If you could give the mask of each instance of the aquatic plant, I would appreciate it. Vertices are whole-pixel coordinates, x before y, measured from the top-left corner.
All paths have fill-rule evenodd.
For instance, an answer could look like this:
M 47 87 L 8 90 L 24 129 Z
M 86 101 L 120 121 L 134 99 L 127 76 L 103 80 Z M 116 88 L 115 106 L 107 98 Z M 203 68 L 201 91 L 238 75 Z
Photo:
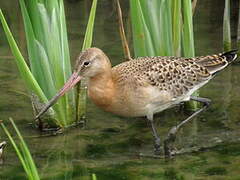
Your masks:
M 34 161 L 28 148 L 28 147 L 23 138 L 17 127 L 12 118 L 9 118 L 10 121 L 17 135 L 19 141 L 14 140 L 10 133 L 6 127 L 2 122 L 1 125 L 1 126 L 11 143 L 14 148 L 17 155 L 20 161 L 27 176 L 28 180 L 40 180 L 40 178 Z
M 229 0 L 225 0 L 224 16 L 223 21 L 223 45 L 224 51 L 227 51 L 231 50 L 231 36 L 230 19 L 230 2 Z
M 36 95 L 38 99 L 33 101 L 36 112 L 41 108 L 41 103 L 45 103 L 55 95 L 56 93 L 63 85 L 67 81 L 71 74 L 71 68 L 69 51 L 65 17 L 63 0 L 53 0 L 49 1 L 45 0 L 35 0 L 31 1 L 23 0 L 19 0 L 20 5 L 23 18 L 26 36 L 28 52 L 28 57 L 30 64 L 30 69 L 28 66 L 17 45 L 1 10 L 0 11 L 0 18 L 10 46 L 22 78 L 25 82 L 30 93 Z M 56 105 L 52 107 L 49 114 L 51 117 L 48 121 L 60 127 L 65 127 L 79 120 L 79 115 L 84 114 L 79 112 L 79 104 L 76 100 L 76 96 L 73 90 L 61 98 Z M 83 49 L 90 47 L 92 42 L 93 27 L 94 23 L 97 1 L 98 0 L 93 0 L 93 2 L 83 45 Z
M 116 0 L 117 9 L 118 19 L 119 29 L 122 45 L 125 57 L 126 60 L 130 60 L 132 59 L 128 44 L 125 32 L 123 23 L 122 14 L 121 6 L 119 0 Z
M 87 83 L 83 82 L 79 84 L 78 83 L 77 90 L 78 94 L 77 95 L 77 114 L 76 118 L 77 120 L 81 118 L 82 116 L 83 118 L 85 117 L 86 109 L 87 93 L 86 84 Z M 93 34 L 94 24 L 95 17 L 97 5 L 97 0 L 94 0 L 92 6 L 90 13 L 90 14 L 87 27 L 83 44 L 82 49 L 82 51 L 90 47 L 91 47 Z
M 92 174 L 92 180 L 97 180 L 96 174 Z
M 191 0 L 186 0 L 182 1 L 176 0 L 171 0 L 167 1 L 163 0 L 154 0 L 150 1 L 140 0 L 131 0 L 130 3 L 131 17 L 133 40 L 134 51 L 136 57 L 143 56 L 177 56 L 192 57 L 195 55 L 194 44 L 193 28 L 192 19 L 192 9 Z M 194 110 L 197 108 L 197 103 L 192 102 L 190 108 Z

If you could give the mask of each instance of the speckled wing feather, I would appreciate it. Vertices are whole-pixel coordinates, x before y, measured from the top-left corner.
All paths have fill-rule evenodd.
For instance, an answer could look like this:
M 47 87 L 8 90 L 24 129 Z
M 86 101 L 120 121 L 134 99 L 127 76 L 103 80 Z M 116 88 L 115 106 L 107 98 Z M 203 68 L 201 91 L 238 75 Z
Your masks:
M 204 56 L 193 58 L 167 57 L 141 57 L 134 60 L 119 64 L 113 68 L 113 72 L 118 72 L 117 78 L 118 77 L 117 81 L 121 84 L 121 82 L 126 83 L 127 80 L 130 84 L 131 82 L 133 87 L 135 83 L 139 87 L 139 85 L 146 86 L 143 82 L 158 88 L 160 90 L 171 92 L 173 97 L 178 97 L 190 91 L 195 88 L 195 89 L 199 88 L 208 81 L 212 78 L 214 73 L 219 71 L 225 67 L 235 58 L 227 53 L 222 54 L 209 56 Z
M 177 97 L 181 96 L 189 91 L 195 87 L 206 82 L 210 79 L 211 79 L 211 75 L 206 68 L 196 63 L 192 60 L 185 61 L 183 58 L 169 57 L 167 58 L 157 57 L 155 58 L 159 58 L 158 63 L 153 65 L 152 66 L 147 72 L 147 76 L 151 85 L 158 87 L 160 91 L 161 90 L 167 91 L 171 93 L 173 97 Z
M 213 74 L 223 69 L 229 64 L 237 58 L 237 50 L 233 50 L 225 53 L 221 53 L 217 55 L 199 56 L 200 57 L 191 58 L 187 58 L 186 61 L 193 61 L 198 64 L 204 67 L 212 74 Z
M 128 81 L 130 83 L 134 86 L 134 84 L 143 86 L 147 86 L 143 82 L 153 86 L 157 88 L 161 91 L 162 90 L 166 91 L 171 92 L 173 97 L 178 97 L 184 94 L 198 84 L 200 84 L 205 81 L 207 81 L 211 78 L 211 74 L 207 70 L 207 69 L 191 60 L 184 61 L 184 58 L 172 57 L 141 57 L 134 60 L 119 64 L 119 65 L 113 68 L 113 71 L 118 73 L 117 78 L 119 83 Z

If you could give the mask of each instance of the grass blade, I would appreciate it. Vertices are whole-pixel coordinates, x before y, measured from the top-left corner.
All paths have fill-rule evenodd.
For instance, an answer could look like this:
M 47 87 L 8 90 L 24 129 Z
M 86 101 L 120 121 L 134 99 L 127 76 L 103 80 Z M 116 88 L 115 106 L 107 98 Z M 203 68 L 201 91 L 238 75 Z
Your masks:
M 131 15 L 132 26 L 133 36 L 133 43 L 134 47 L 135 57 L 138 56 L 145 56 L 148 54 L 147 51 L 145 40 L 145 36 L 143 30 L 144 30 L 142 20 L 142 16 L 139 16 L 140 12 L 140 5 L 138 1 L 139 0 L 132 0 L 130 1 Z
M 224 16 L 223 23 L 223 41 L 224 51 L 230 51 L 231 49 L 231 37 L 230 22 L 230 2 L 229 0 L 225 0 Z
M 125 59 L 128 60 L 132 60 L 128 44 L 126 37 L 123 23 L 122 14 L 121 6 L 119 0 L 116 0 L 117 7 L 118 17 L 119 30 L 121 39 L 122 45 L 124 51 Z
M 132 24 L 132 28 L 134 36 L 133 37 L 133 41 L 135 56 L 153 56 L 155 52 L 154 51 L 152 39 L 149 31 L 149 27 L 146 24 L 143 11 L 142 8 L 141 3 L 143 3 L 143 1 L 133 0 L 130 1 L 131 15 L 131 19 L 133 23 Z
M 52 98 L 68 79 L 71 74 L 71 68 L 67 34 L 65 16 L 63 0 L 53 0 L 49 1 L 43 0 L 33 0 L 29 1 L 25 0 L 19 0 L 23 18 L 26 35 L 29 58 L 32 72 L 47 100 L 48 99 Z M 53 106 L 54 111 L 53 116 L 54 123 L 61 127 L 64 127 L 71 124 L 75 120 L 74 115 L 76 112 L 75 108 L 76 104 L 74 91 L 71 91 L 59 100 L 57 104 Z M 45 103 L 47 101 L 41 101 Z
M 192 15 L 192 7 L 191 0 L 153 0 L 149 1 L 141 0 L 130 0 L 130 4 L 132 27 L 133 40 L 135 56 L 177 56 L 192 57 L 195 55 L 194 44 L 193 30 Z M 192 108 L 195 109 L 195 103 Z
M 71 75 L 71 66 L 68 42 L 64 6 L 64 0 L 53 0 L 49 1 L 45 0 L 19 0 L 24 22 L 30 65 L 32 72 L 31 72 L 23 58 L 9 29 L 2 13 L 0 15 L 1 21 L 12 51 L 15 57 L 21 75 L 25 81 L 30 91 L 37 95 L 37 104 L 39 97 L 40 103 L 45 103 L 55 95 L 60 88 L 61 88 Z M 62 97 L 59 100 L 52 108 L 55 111 L 49 114 L 51 118 L 47 122 L 50 126 L 54 124 L 61 127 L 66 127 L 74 122 L 76 117 L 80 111 L 78 111 L 79 108 L 86 109 L 85 102 L 81 106 L 81 102 L 76 102 L 74 90 L 72 90 Z M 92 6 L 86 31 L 86 35 L 83 44 L 83 49 L 89 48 L 92 43 L 92 37 L 97 4 L 97 0 L 93 0 Z M 41 107 L 38 104 L 33 107 Z M 86 99 L 86 92 L 85 94 L 83 99 Z M 38 112 L 41 109 L 37 109 Z
M 30 171 L 29 170 L 27 167 L 27 166 L 21 153 L 17 145 L 14 140 L 10 134 L 10 133 L 7 129 L 5 125 L 2 123 L 1 122 L 1 126 L 7 136 L 14 148 L 17 154 L 20 161 L 21 162 L 24 169 L 27 174 L 29 174 Z
M 12 124 L 13 127 L 16 132 L 21 143 L 21 150 L 23 154 L 24 152 L 26 159 L 25 157 L 25 161 L 29 164 L 29 167 L 34 178 L 34 180 L 40 179 L 38 175 L 37 169 L 31 155 L 27 146 L 22 136 L 17 127 L 12 118 L 9 119 Z
M 97 180 L 96 174 L 92 174 L 92 180 Z
M 28 67 L 21 53 L 20 52 L 18 47 L 13 37 L 7 24 L 1 9 L 0 10 L 0 19 L 5 33 L 10 46 L 12 52 L 14 56 L 20 73 L 23 79 L 25 80 L 26 84 L 31 91 L 38 95 L 38 96 L 42 101 L 46 103 L 47 101 L 47 99 L 42 90 L 35 79 Z
M 84 40 L 82 48 L 82 51 L 86 49 L 91 47 L 92 43 L 93 32 L 94 26 L 95 17 L 97 5 L 97 0 L 93 0 L 91 9 L 88 21 L 87 28 L 85 34 Z
M 193 32 L 192 14 L 192 7 L 191 0 L 183 0 L 183 10 L 184 8 L 183 15 L 183 49 L 184 54 L 183 52 L 184 57 L 194 57 L 195 55 L 194 43 Z
M 35 35 L 33 30 L 31 20 L 30 22 L 30 17 L 28 15 L 27 10 L 25 4 L 23 0 L 21 0 L 19 1 L 21 9 L 23 15 L 24 23 L 25 30 L 27 35 L 26 38 L 28 46 L 27 45 L 28 51 L 28 55 L 29 55 L 31 71 L 34 77 L 36 78 L 37 82 L 39 82 L 40 85 L 40 87 L 43 82 L 40 82 L 42 80 L 37 77 L 41 77 L 38 70 L 41 66 L 40 67 L 39 61 L 33 61 L 32 59 L 37 56 L 34 40 L 35 42 Z
M 34 162 L 27 146 L 23 138 L 13 120 L 10 117 L 10 122 L 11 122 L 16 132 L 20 142 L 19 146 L 17 145 L 15 140 L 12 137 L 7 129 L 3 123 L 1 123 L 1 126 L 5 133 L 9 139 L 14 148 L 19 159 L 29 180 L 40 180 L 38 172 Z
M 173 47 L 174 55 L 176 56 L 180 56 L 181 54 L 181 36 L 182 26 L 182 22 L 181 5 L 182 5 L 180 0 L 173 0 L 172 9 L 172 13 L 173 13 L 172 17 L 173 27 Z
M 76 117 L 77 121 L 80 120 L 80 117 L 84 118 L 86 113 L 86 107 L 87 95 L 87 91 L 85 82 L 81 81 L 82 82 L 78 84 L 77 89 L 77 113 Z M 97 0 L 93 0 L 91 9 L 89 17 L 87 26 L 86 31 L 82 48 L 82 51 L 86 49 L 91 47 L 92 43 L 93 32 L 94 26 L 95 17 L 97 5 Z

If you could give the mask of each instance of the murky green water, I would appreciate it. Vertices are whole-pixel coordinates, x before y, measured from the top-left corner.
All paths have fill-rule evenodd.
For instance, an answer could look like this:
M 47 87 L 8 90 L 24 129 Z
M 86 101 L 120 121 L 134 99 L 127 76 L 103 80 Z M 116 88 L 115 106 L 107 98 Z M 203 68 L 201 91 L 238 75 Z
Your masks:
M 213 180 L 240 179 L 240 116 L 239 110 L 240 104 L 240 66 L 236 64 L 230 67 L 220 74 L 201 90 L 201 96 L 211 98 L 213 102 L 210 108 L 195 120 L 184 127 L 179 133 L 176 146 L 180 148 L 217 146 L 208 150 L 204 149 L 200 152 L 181 155 L 172 160 L 168 161 L 157 159 L 139 157 L 138 153 L 152 154 L 152 138 L 151 133 L 144 118 L 122 118 L 102 111 L 89 101 L 87 115 L 88 123 L 84 129 L 78 128 L 69 129 L 64 135 L 45 137 L 40 133 L 29 125 L 33 120 L 31 105 L 29 98 L 18 92 L 27 92 L 19 76 L 2 30 L 0 29 L 0 119 L 7 121 L 8 117 L 13 117 L 25 138 L 35 160 L 41 176 L 43 180 L 82 179 L 90 179 L 92 173 L 96 174 L 98 180 L 139 179 L 150 179 L 203 180 L 208 179 Z M 221 51 L 222 43 L 222 15 L 224 2 L 216 0 L 203 0 L 198 3 L 194 19 L 195 27 L 196 50 L 198 55 L 210 54 Z M 113 1 L 105 0 L 99 0 L 94 36 L 94 45 L 104 50 L 110 57 L 114 65 L 120 63 L 123 56 L 119 36 Z M 85 29 L 84 27 L 90 5 L 89 1 L 77 1 L 73 3 L 66 2 L 66 8 L 72 59 L 76 57 L 80 50 Z M 0 6 L 4 11 L 11 28 L 17 38 L 22 50 L 25 49 L 23 26 L 16 0 L 8 1 L 0 0 Z M 5 156 L 5 164 L 0 167 L 0 180 L 25 179 L 24 171 L 11 146 L 7 145 Z M 163 138 L 170 127 L 176 124 L 187 116 L 177 108 L 160 113 L 155 118 L 159 133 Z M 7 139 L 0 130 L 0 142 Z M 127 6 L 124 10 L 127 19 Z M 219 8 L 215 7 L 216 2 Z

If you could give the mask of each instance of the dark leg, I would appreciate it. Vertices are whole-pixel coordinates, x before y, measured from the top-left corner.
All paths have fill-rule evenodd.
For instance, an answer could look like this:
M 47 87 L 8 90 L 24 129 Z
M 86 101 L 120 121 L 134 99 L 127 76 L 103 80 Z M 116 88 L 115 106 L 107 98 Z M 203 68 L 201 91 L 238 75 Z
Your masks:
M 164 141 L 164 149 L 165 157 L 171 157 L 172 153 L 171 152 L 170 144 L 174 143 L 174 142 L 176 138 L 176 134 L 178 131 L 182 126 L 190 121 L 197 115 L 203 111 L 207 108 L 209 107 L 211 100 L 206 98 L 197 97 L 191 96 L 191 98 L 190 99 L 195 101 L 200 102 L 203 104 L 203 107 L 197 111 L 193 113 L 193 114 L 183 121 L 176 126 L 172 127 L 168 133 L 167 137 Z
M 153 112 L 150 111 L 147 116 L 148 122 L 150 122 L 150 127 L 151 125 L 152 132 L 154 139 L 154 153 L 155 155 L 159 155 L 160 153 L 160 139 L 158 135 L 157 131 L 154 124 L 153 117 Z
M 159 155 L 160 153 L 160 137 L 159 137 L 153 121 L 154 120 L 149 120 L 149 121 L 151 125 L 152 132 L 154 139 L 154 153 L 155 155 Z

